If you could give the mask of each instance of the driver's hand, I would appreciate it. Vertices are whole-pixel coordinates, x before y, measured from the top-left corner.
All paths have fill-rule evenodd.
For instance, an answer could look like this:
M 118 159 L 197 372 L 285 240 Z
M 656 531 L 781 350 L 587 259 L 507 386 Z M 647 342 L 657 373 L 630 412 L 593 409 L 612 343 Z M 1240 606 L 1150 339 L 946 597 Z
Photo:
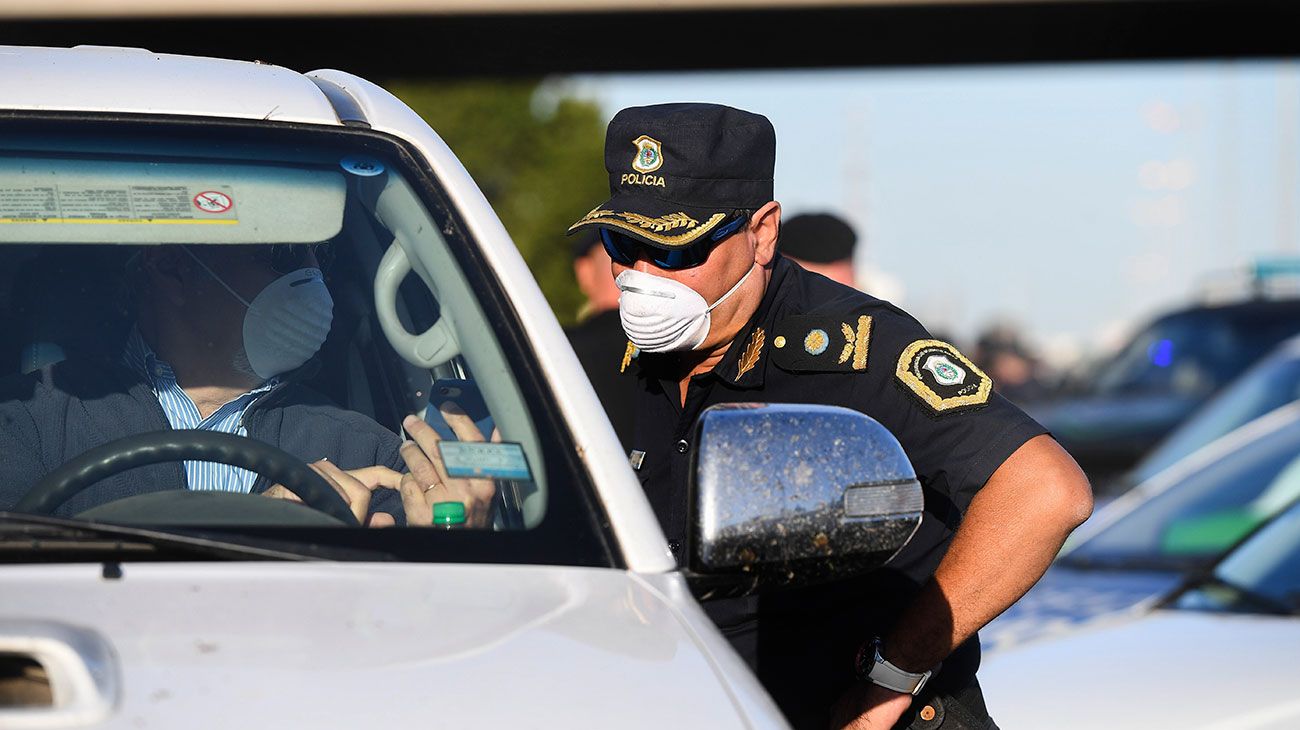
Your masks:
M 432 506 L 438 502 L 458 501 L 465 505 L 467 527 L 479 528 L 490 527 L 491 505 L 497 489 L 493 479 L 471 478 L 449 478 L 437 446 L 440 438 L 434 429 L 418 417 L 411 415 L 404 418 L 403 427 L 413 440 L 405 442 L 400 450 L 409 472 L 401 477 L 400 490 L 408 526 L 432 526 Z M 472 419 L 455 402 L 445 402 L 438 407 L 445 421 L 460 440 L 482 442 L 485 438 Z M 499 432 L 494 430 L 492 437 L 493 443 L 500 440 Z
M 349 506 L 359 523 L 371 527 L 389 527 L 395 524 L 393 516 L 379 511 L 369 516 L 369 506 L 373 490 L 379 487 L 398 489 L 403 475 L 390 468 L 380 465 L 345 471 L 325 459 L 307 465 L 331 485 Z M 263 493 L 264 496 L 302 503 L 302 499 L 282 485 L 276 484 Z

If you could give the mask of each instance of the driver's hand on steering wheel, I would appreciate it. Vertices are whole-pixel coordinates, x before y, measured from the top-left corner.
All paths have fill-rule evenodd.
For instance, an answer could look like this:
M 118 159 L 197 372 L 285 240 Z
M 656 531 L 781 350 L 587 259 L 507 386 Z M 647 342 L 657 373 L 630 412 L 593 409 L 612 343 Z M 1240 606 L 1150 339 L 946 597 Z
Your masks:
M 403 427 L 412 440 L 404 443 L 400 449 L 408 471 L 400 480 L 400 492 L 408 526 L 432 526 L 432 506 L 440 502 L 457 501 L 465 505 L 466 528 L 491 528 L 491 504 L 497 488 L 493 479 L 471 478 L 452 478 L 448 476 L 437 444 L 441 439 L 435 430 L 420 418 L 410 415 L 403 420 Z M 455 402 L 445 402 L 438 407 L 445 421 L 460 440 L 482 442 L 485 438 L 472 419 Z M 494 430 L 491 440 L 496 443 L 500 440 L 499 431 Z
M 394 516 L 380 511 L 369 516 L 369 506 L 373 490 L 379 487 L 398 489 L 403 476 L 391 468 L 380 465 L 345 471 L 327 460 L 323 459 L 307 465 L 333 487 L 348 505 L 360 524 L 370 527 L 389 527 L 395 524 Z M 301 499 L 282 485 L 276 483 L 262 495 L 302 503 Z

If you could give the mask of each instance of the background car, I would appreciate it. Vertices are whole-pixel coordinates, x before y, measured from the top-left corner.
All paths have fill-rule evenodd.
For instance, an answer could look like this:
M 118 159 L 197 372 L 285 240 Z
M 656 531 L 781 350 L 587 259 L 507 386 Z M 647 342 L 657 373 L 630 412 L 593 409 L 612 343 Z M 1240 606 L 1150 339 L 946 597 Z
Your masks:
M 1085 625 L 1111 615 L 1140 609 L 1178 584 L 1186 576 L 1204 568 L 1251 530 L 1270 519 L 1300 495 L 1300 403 L 1293 402 L 1209 444 L 1111 503 L 1080 528 L 1041 580 L 1027 594 L 979 633 L 985 650 L 994 653 L 1037 638 L 1074 631 Z
M 981 669 L 981 683 L 1000 727 L 1010 730 L 1047 727 L 1069 729 L 1174 727 L 1179 728 L 1251 728 L 1257 730 L 1283 730 L 1300 726 L 1300 706 L 1295 697 L 1295 650 L 1300 641 L 1300 507 L 1294 504 L 1219 561 L 1164 600 L 1156 610 L 1126 617 L 1062 638 L 1033 643 L 989 658 Z
M 1300 336 L 1282 342 L 1271 353 L 1240 376 L 1210 401 L 1199 409 L 1138 463 L 1124 478 L 1130 484 L 1135 485 L 1150 479 L 1208 443 L 1269 412 L 1300 398 Z
M 1076 393 L 1055 401 L 1027 405 L 1030 413 L 1047 426 L 1087 472 L 1099 496 L 1113 496 L 1127 486 L 1118 478 L 1208 399 L 1282 341 L 1300 332 L 1300 299 L 1254 299 L 1233 304 L 1192 307 L 1164 315 L 1137 333 L 1115 356 L 1103 363 Z

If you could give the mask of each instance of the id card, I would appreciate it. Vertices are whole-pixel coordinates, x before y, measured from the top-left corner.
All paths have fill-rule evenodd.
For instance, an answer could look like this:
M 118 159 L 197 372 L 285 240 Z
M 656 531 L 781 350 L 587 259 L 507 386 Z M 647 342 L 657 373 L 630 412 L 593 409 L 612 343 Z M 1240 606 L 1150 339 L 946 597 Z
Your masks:
M 520 481 L 532 481 L 532 476 L 524 450 L 520 443 L 503 443 L 452 441 L 445 440 L 437 442 L 448 476 L 455 478 L 487 478 Z

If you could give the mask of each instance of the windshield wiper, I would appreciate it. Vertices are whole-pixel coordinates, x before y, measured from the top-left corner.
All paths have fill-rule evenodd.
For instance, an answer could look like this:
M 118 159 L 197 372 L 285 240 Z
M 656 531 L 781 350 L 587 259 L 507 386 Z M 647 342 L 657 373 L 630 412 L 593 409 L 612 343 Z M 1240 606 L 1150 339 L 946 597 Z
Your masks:
M 318 560 L 381 561 L 393 560 L 393 556 L 387 553 L 309 543 L 302 544 L 263 539 L 255 541 L 232 541 L 225 535 L 189 534 L 81 520 L 0 511 L 0 563 L 37 562 L 68 559 L 111 560 L 122 558 L 178 560 L 184 559 L 313 561 Z
M 1214 573 L 1210 573 L 1196 578 L 1189 582 L 1185 589 L 1190 590 L 1212 586 L 1224 588 L 1235 594 L 1236 601 L 1244 606 L 1253 608 L 1255 612 L 1273 615 L 1289 616 L 1300 615 L 1300 608 L 1293 606 L 1282 600 L 1240 585 L 1226 579 Z M 1179 595 L 1186 591 L 1179 591 Z

